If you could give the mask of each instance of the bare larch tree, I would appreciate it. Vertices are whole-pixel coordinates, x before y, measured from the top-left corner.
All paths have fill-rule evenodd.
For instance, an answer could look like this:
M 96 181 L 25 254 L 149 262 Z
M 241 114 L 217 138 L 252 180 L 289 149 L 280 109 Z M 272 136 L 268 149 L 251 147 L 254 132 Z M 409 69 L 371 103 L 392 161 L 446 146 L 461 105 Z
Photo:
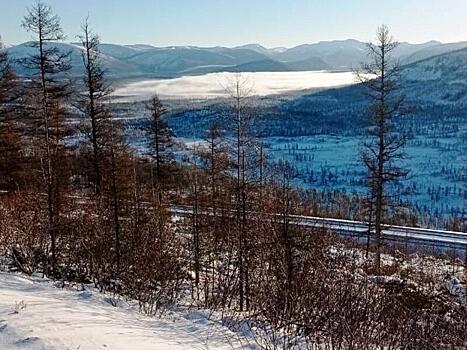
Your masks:
M 63 130 L 63 101 L 69 94 L 69 81 L 65 78 L 65 74 L 70 68 L 70 52 L 63 52 L 54 43 L 65 38 L 58 16 L 53 14 L 51 7 L 39 1 L 29 9 L 23 20 L 22 25 L 27 31 L 35 34 L 35 40 L 28 44 L 36 50 L 22 62 L 32 72 L 33 78 L 30 85 L 35 100 L 33 104 L 34 113 L 40 122 L 40 128 L 43 138 L 42 144 L 45 152 L 42 161 L 42 169 L 47 195 L 47 213 L 48 225 L 47 229 L 51 242 L 51 261 L 52 273 L 55 273 L 57 223 L 59 198 L 57 170 L 58 157 L 63 149 L 62 139 L 64 135 Z
M 375 241 L 376 245 L 375 266 L 376 273 L 380 273 L 381 261 L 382 228 L 388 212 L 388 205 L 390 197 L 390 183 L 408 174 L 397 163 L 403 156 L 403 149 L 405 142 L 404 136 L 396 132 L 393 126 L 394 119 L 404 114 L 404 100 L 401 90 L 400 67 L 399 63 L 392 59 L 391 55 L 399 43 L 394 41 L 387 26 L 383 25 L 377 30 L 376 43 L 368 43 L 368 50 L 369 62 L 362 65 L 361 69 L 356 74 L 357 79 L 365 87 L 370 99 L 369 116 L 368 139 L 362 144 L 361 157 L 368 171 L 368 177 L 367 182 L 370 194 L 372 211 L 369 215 L 374 215 Z
M 89 24 L 89 20 L 87 17 L 81 27 L 83 32 L 79 37 L 83 48 L 82 55 L 84 70 L 84 84 L 86 91 L 80 98 L 78 105 L 88 119 L 89 125 L 86 131 L 89 137 L 92 147 L 92 162 L 93 176 L 95 187 L 95 194 L 99 196 L 101 192 L 102 174 L 101 168 L 102 164 L 102 149 L 106 131 L 106 121 L 110 116 L 109 109 L 106 102 L 111 92 L 111 90 L 105 79 L 105 71 L 102 67 L 101 58 L 101 54 L 99 50 L 100 40 L 98 35 L 92 32 Z
M 232 143 L 233 153 L 233 157 L 232 162 L 235 174 L 236 185 L 235 192 L 235 204 L 237 231 L 239 236 L 238 255 L 238 278 L 239 300 L 239 309 L 242 311 L 249 308 L 249 298 L 248 291 L 249 287 L 248 254 L 247 215 L 247 160 L 250 154 L 249 141 L 252 120 L 251 107 L 248 100 L 252 96 L 253 90 L 251 82 L 247 78 L 239 73 L 235 75 L 233 80 L 227 86 L 226 90 L 232 102 L 232 111 L 229 122 L 232 126 L 232 132 L 234 139 Z

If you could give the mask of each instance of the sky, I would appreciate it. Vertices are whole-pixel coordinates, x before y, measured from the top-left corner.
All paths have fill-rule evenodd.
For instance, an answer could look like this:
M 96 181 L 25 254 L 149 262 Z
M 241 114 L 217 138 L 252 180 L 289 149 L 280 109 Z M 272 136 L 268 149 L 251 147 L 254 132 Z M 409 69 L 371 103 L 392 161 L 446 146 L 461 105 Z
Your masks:
M 436 40 L 444 42 L 453 42 L 467 40 L 467 0 L 390 0 L 386 1 L 368 0 L 45 0 L 62 19 L 62 26 L 67 36 L 67 41 L 74 41 L 79 33 L 82 20 L 89 14 L 92 27 L 100 36 L 103 42 L 126 44 L 144 43 L 159 46 L 184 45 L 207 46 L 233 46 L 257 42 L 267 47 L 287 47 L 326 40 L 346 39 L 350 38 L 365 41 L 372 40 L 377 27 L 383 23 L 389 25 L 396 40 L 417 43 Z M 35 0 L 0 0 L 0 34 L 6 43 L 17 44 L 31 39 L 31 35 L 25 32 L 19 24 L 27 9 Z

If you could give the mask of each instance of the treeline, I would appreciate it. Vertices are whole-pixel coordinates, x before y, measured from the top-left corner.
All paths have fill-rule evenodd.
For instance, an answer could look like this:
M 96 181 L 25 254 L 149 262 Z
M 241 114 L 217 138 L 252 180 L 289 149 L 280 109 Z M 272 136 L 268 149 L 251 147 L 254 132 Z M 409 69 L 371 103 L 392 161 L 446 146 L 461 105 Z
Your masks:
M 39 2 L 28 11 L 22 26 L 37 38 L 32 44 L 35 53 L 23 62 L 35 74 L 25 82 L 15 76 L 4 50 L 0 54 L 0 254 L 8 257 L 12 268 L 27 273 L 39 272 L 63 283 L 93 283 L 104 292 L 137 300 L 143 313 L 154 314 L 189 294 L 196 306 L 229 315 L 224 319 L 246 323 L 255 341 L 263 348 L 353 349 L 459 349 L 467 345 L 466 308 L 452 298 L 422 287 L 438 283 L 432 276 L 406 270 L 404 280 L 385 278 L 403 267 L 372 261 L 375 251 L 380 255 L 383 242 L 367 248 L 368 260 L 361 254 L 357 242 L 346 242 L 320 229 L 306 229 L 295 226 L 291 214 L 348 216 L 352 212 L 364 219 L 369 215 L 368 198 L 355 198 L 336 193 L 331 207 L 325 193 L 292 191 L 293 168 L 287 163 L 269 164 L 260 141 L 252 136 L 254 110 L 249 103 L 249 88 L 239 75 L 229 88 L 231 106 L 226 117 L 231 129 L 227 135 L 222 124 L 211 123 L 204 135 L 204 142 L 186 145 L 182 156 L 175 154 L 173 136 L 165 118 L 167 110 L 156 95 L 146 103 L 149 117 L 144 131 L 149 141 L 144 152 L 137 152 L 127 144 L 120 122 L 113 117 L 110 99 L 111 87 L 100 64 L 99 39 L 85 19 L 80 37 L 83 50 L 83 88 L 76 92 L 65 75 L 69 67 L 67 54 L 57 51 L 52 44 L 64 38 L 58 18 L 49 6 Z

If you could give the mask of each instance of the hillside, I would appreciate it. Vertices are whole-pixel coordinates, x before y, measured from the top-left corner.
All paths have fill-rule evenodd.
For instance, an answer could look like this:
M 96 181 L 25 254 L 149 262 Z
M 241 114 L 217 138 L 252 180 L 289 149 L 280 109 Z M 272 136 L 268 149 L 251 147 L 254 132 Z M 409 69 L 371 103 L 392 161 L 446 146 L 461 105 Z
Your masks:
M 419 61 L 406 66 L 403 71 L 403 76 L 405 83 L 405 94 L 413 101 L 429 101 L 437 103 L 448 103 L 463 104 L 467 103 L 467 48 L 446 53 Z
M 405 64 L 408 64 L 423 60 L 432 57 L 447 53 L 453 51 L 459 50 L 467 47 L 467 42 L 458 42 L 460 43 L 439 44 L 428 47 L 420 50 L 404 58 L 402 62 Z

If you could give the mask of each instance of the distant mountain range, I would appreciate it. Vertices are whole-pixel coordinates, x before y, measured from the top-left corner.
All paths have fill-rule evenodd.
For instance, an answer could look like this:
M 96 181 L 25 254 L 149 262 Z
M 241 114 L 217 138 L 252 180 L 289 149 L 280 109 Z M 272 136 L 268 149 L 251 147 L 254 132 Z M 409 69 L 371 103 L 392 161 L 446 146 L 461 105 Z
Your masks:
M 367 59 L 366 43 L 351 39 L 337 41 L 325 41 L 313 44 L 306 44 L 290 48 L 275 48 L 269 49 L 257 44 L 250 44 L 232 48 L 222 47 L 213 47 L 207 48 L 191 46 L 157 47 L 142 44 L 132 45 L 101 44 L 102 62 L 112 78 L 126 78 L 142 76 L 149 77 L 169 77 L 227 71 L 231 72 L 240 71 L 257 72 L 327 70 L 350 70 L 356 68 Z M 401 43 L 395 51 L 394 56 L 404 64 L 409 64 L 466 48 L 467 42 L 445 44 L 435 41 L 420 44 Z M 8 47 L 8 52 L 15 62 L 15 67 L 20 74 L 26 76 L 30 74 L 19 62 L 33 51 L 27 42 L 19 45 Z M 80 75 L 82 71 L 81 47 L 77 44 L 71 43 L 56 43 L 62 51 L 70 51 L 72 58 L 72 75 Z

